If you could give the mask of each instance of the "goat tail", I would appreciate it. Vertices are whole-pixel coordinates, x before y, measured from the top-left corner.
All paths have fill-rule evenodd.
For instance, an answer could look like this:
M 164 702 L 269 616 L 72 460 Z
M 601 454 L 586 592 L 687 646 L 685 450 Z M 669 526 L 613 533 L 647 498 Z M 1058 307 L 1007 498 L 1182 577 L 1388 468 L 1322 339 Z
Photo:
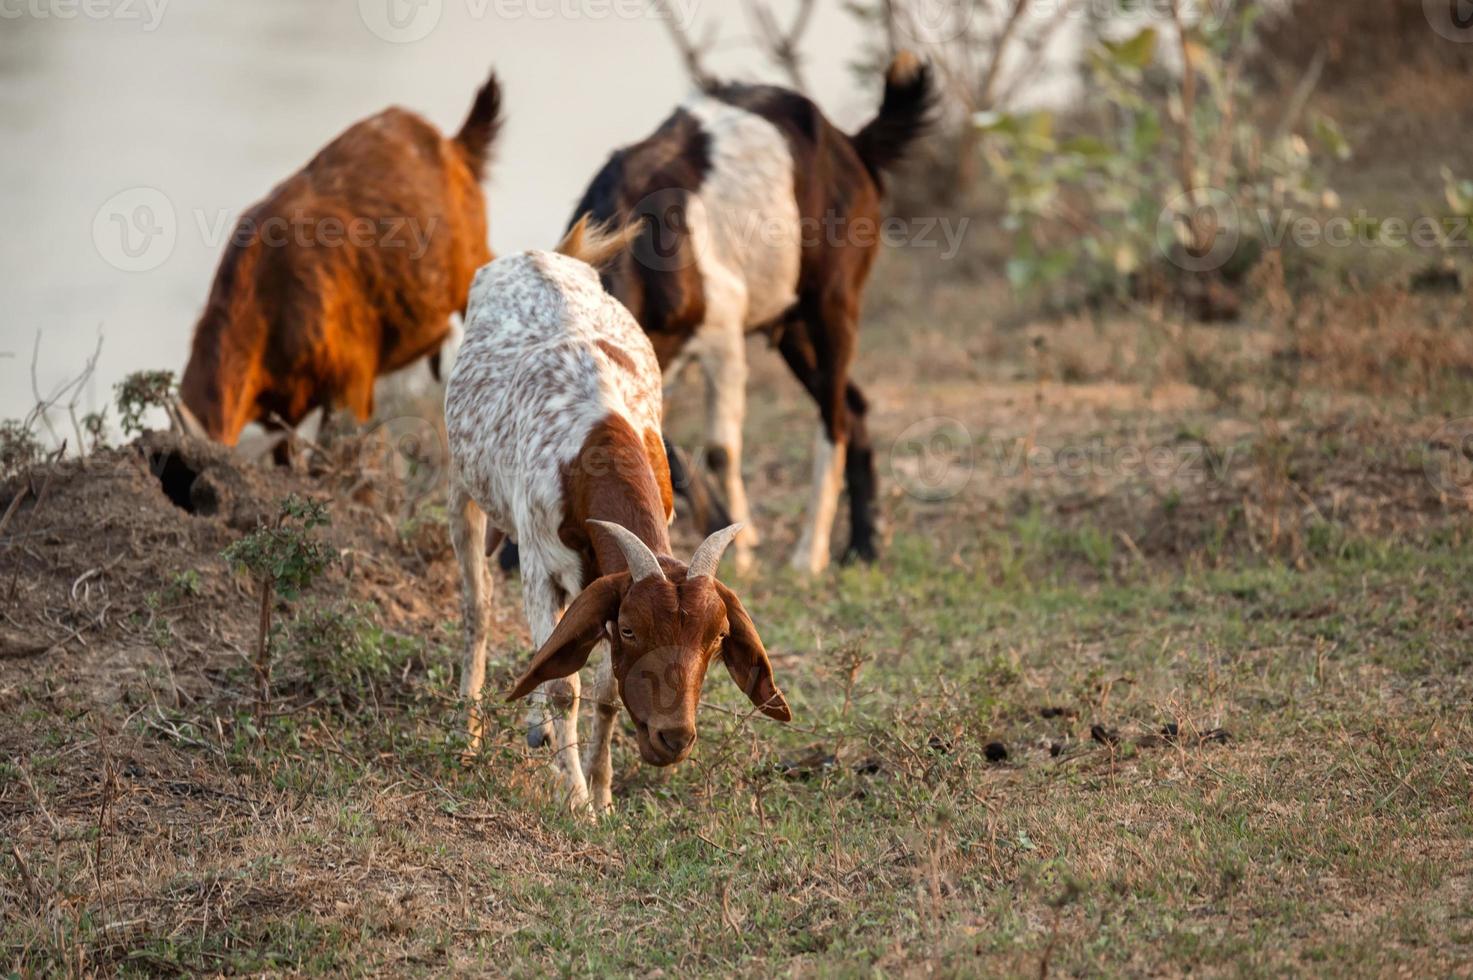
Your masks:
M 851 138 L 854 147 L 867 167 L 878 180 L 883 171 L 892 168 L 903 159 L 909 149 L 932 126 L 936 95 L 932 67 L 911 51 L 901 50 L 887 69 L 883 100 L 878 115 Z
M 478 91 L 469 114 L 455 139 L 465 156 L 467 163 L 478 180 L 483 180 L 491 157 L 492 147 L 504 123 L 502 112 L 502 91 L 494 69 L 484 86 Z
M 576 222 L 556 248 L 556 252 L 584 262 L 600 271 L 614 259 L 628 249 L 643 231 L 644 223 L 638 219 L 630 221 L 622 227 L 616 227 L 615 222 L 599 223 L 594 221 L 590 215 L 585 213 Z

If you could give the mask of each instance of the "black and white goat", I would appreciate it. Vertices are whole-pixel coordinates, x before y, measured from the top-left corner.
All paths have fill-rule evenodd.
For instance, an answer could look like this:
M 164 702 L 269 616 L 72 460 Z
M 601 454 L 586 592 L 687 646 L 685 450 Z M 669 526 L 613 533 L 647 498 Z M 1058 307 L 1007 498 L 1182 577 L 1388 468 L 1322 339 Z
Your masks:
M 663 767 L 683 760 L 696 742 L 695 712 L 708 665 L 718 656 L 753 703 L 771 717 L 788 721 L 789 708 L 775 684 L 762 641 L 738 598 L 715 575 L 737 525 L 709 537 L 687 564 L 672 559 L 667 527 L 674 510 L 670 475 L 663 443 L 661 374 L 651 344 L 627 310 L 605 292 L 594 268 L 626 248 L 631 234 L 605 236 L 580 221 L 556 253 L 531 252 L 494 261 L 478 273 L 471 287 L 464 339 L 448 382 L 445 415 L 451 453 L 450 525 L 461 572 L 467 649 L 461 691 L 470 704 L 470 753 L 479 749 L 485 721 L 479 702 L 485 678 L 489 589 L 486 554 L 504 534 L 520 544 L 525 610 L 538 651 L 510 694 L 517 699 L 543 688 L 530 719 L 534 744 L 550 734 L 567 801 L 575 808 L 611 806 L 610 742 L 619 700 L 628 706 L 643 761 Z M 596 646 L 607 652 L 595 680 L 595 730 L 578 757 L 579 672 Z
M 813 102 L 794 91 L 764 86 L 718 85 L 683 104 L 650 138 L 615 152 L 589 187 L 574 216 L 619 224 L 643 218 L 644 235 L 602 273 L 605 287 L 631 311 L 649 336 L 667 379 L 693 357 L 700 365 L 708 386 L 707 461 L 725 491 L 732 519 L 750 525 L 750 508 L 741 474 L 742 432 L 747 384 L 746 335 L 768 329 L 790 368 L 818 405 L 822 419 L 816 446 L 812 495 L 793 565 L 814 574 L 827 567 L 841 484 L 848 485 L 851 509 L 850 555 L 869 561 L 876 557 L 875 464 L 866 424 L 866 398 L 848 376 L 856 351 L 862 291 L 879 248 L 883 176 L 926 129 L 934 94 L 930 68 L 911 54 L 901 54 L 889 67 L 880 114 L 852 137 L 832 126 Z M 738 571 L 751 568 L 757 533 L 749 526 L 735 541 Z

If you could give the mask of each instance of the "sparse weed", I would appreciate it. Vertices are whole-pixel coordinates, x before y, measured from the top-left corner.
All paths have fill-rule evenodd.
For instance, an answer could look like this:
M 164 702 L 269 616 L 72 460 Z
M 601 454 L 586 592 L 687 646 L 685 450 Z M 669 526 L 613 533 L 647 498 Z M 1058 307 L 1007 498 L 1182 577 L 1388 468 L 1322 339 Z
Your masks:
M 352 604 L 344 608 L 310 608 L 292 621 L 287 631 L 290 651 L 298 657 L 308 693 L 347 712 L 387 703 L 406 685 L 412 674 L 428 683 L 449 681 L 440 671 L 428 678 L 423 677 L 427 667 L 425 641 L 388 632 L 375 621 L 372 610 Z

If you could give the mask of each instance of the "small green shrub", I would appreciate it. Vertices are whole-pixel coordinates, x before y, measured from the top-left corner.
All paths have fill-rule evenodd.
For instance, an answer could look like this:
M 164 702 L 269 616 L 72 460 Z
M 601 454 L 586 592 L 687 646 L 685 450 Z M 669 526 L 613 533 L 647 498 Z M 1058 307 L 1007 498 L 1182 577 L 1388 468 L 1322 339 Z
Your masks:
M 24 423 L 14 419 L 0 420 L 0 479 L 6 479 L 27 469 L 40 460 L 42 453 L 42 447 L 31 428 Z
M 395 688 L 410 673 L 425 669 L 425 647 L 422 641 L 387 631 L 377 623 L 371 609 L 356 604 L 343 608 L 310 608 L 293 620 L 288 631 L 293 649 L 300 654 L 305 683 L 312 693 L 325 702 L 346 711 L 354 711 L 366 704 L 379 704 L 392 700 Z
M 231 565 L 250 574 L 256 581 L 261 595 L 258 639 L 255 666 L 259 690 L 258 713 L 270 701 L 271 639 L 271 613 L 274 596 L 293 601 L 337 559 L 331 548 L 313 536 L 313 531 L 330 523 L 325 504 L 292 494 L 283 500 L 275 523 L 265 525 L 226 548 L 222 555 Z
M 109 444 L 107 428 L 106 408 L 101 411 L 87 414 L 82 417 L 81 424 L 83 432 L 90 443 L 87 452 L 94 452 L 107 448 Z
M 1288 130 L 1266 135 L 1249 115 L 1255 96 L 1242 64 L 1263 5 L 1249 2 L 1231 17 L 1185 25 L 1181 56 L 1191 65 L 1191 83 L 1162 71 L 1158 30 L 1149 26 L 1123 41 L 1100 40 L 1084 57 L 1088 83 L 1083 116 L 1102 121 L 1090 132 L 1060 136 L 1054 112 L 982 113 L 976 123 L 985 135 L 984 154 L 1007 193 L 1007 224 L 1016 235 L 1007 271 L 1016 289 L 1042 291 L 1079 283 L 1092 294 L 1125 295 L 1158 273 L 1179 269 L 1237 275 L 1298 217 L 1318 211 L 1336 199 L 1321 180 L 1321 161 L 1328 156 L 1348 158 L 1351 148 L 1332 119 L 1317 115 L 1309 120 L 1307 137 Z
M 175 375 L 170 371 L 139 371 L 129 375 L 115 386 L 115 399 L 120 415 L 120 427 L 124 434 L 130 436 L 141 434 L 145 429 L 143 418 L 146 412 L 152 409 L 166 410 L 171 401 L 177 394 Z

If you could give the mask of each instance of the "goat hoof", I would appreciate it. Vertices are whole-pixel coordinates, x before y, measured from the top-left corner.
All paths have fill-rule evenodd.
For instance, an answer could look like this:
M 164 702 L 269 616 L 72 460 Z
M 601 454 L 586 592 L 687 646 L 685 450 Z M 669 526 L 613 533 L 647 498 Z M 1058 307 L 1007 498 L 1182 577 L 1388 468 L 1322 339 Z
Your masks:
M 800 551 L 792 557 L 791 566 L 799 574 L 809 577 L 817 577 L 827 570 L 829 562 L 826 556 L 819 556 L 811 555 L 806 551 Z
M 841 559 L 842 564 L 851 565 L 856 563 L 873 564 L 879 559 L 878 549 L 871 543 L 864 544 L 851 544 Z

